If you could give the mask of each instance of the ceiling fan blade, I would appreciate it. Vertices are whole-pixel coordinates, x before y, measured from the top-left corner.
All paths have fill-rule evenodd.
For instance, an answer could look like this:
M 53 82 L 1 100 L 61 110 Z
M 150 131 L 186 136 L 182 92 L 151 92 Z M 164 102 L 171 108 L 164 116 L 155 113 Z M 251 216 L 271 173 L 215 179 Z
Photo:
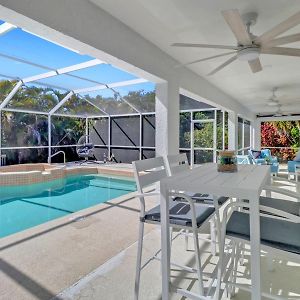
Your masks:
M 220 57 L 225 56 L 236 53 L 235 51 L 231 51 L 233 52 L 228 52 L 217 55 L 212 56 L 201 59 L 196 60 L 183 64 L 178 65 L 175 67 L 180 67 L 189 65 L 194 64 L 200 62 L 206 61 L 212 59 Z
M 210 76 L 214 74 L 222 69 L 237 59 L 237 55 L 236 55 L 232 57 L 219 66 L 208 74 L 208 76 Z
M 274 27 L 260 36 L 255 39 L 255 42 L 257 42 L 261 44 L 266 44 L 266 43 L 274 38 L 279 35 L 294 27 L 300 23 L 300 12 L 297 12 L 297 13 L 293 15 L 284 21 Z
M 300 41 L 300 33 L 296 34 L 294 34 L 286 36 L 272 40 L 263 45 L 264 48 L 269 48 L 282 45 L 296 42 Z
M 230 10 L 222 11 L 222 14 L 230 28 L 234 34 L 239 44 L 243 45 L 243 46 L 252 44 L 252 40 L 241 17 L 238 10 L 237 9 L 234 9 Z
M 236 50 L 239 48 L 235 46 L 219 45 L 202 44 L 194 43 L 174 43 L 170 46 L 177 47 L 182 47 L 199 48 L 206 48 L 219 49 L 223 49 Z
M 248 61 L 248 63 L 253 73 L 255 73 L 263 70 L 262 69 L 262 68 L 259 58 L 256 59 L 251 61 Z
M 261 49 L 261 53 L 265 54 L 280 55 L 289 56 L 293 56 L 300 57 L 300 49 L 292 48 L 278 47 L 275 47 L 271 48 L 263 48 Z

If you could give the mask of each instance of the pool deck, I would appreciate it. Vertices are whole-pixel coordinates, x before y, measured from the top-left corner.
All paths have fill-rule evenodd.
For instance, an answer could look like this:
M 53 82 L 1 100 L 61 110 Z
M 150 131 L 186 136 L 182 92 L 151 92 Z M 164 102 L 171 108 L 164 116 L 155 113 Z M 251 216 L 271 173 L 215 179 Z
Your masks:
M 135 268 L 136 245 L 138 226 L 139 201 L 132 193 L 110 201 L 49 222 L 19 233 L 7 237 L 0 240 L 0 249 L 1 253 L 0 264 L 0 299 L 6 300 L 49 299 L 63 300 L 91 299 L 126 300 L 133 299 L 133 292 Z M 268 272 L 266 257 L 262 258 L 263 282 L 263 289 L 293 299 L 300 299 L 300 265 L 280 259 L 275 260 L 275 272 Z M 141 299 L 161 299 L 160 272 L 160 263 L 153 260 L 142 272 Z M 158 228 L 152 225 L 146 225 L 144 252 L 144 260 L 151 257 L 160 246 L 160 236 Z M 176 262 L 194 265 L 193 251 L 184 251 L 184 238 L 180 237 L 173 242 L 172 257 Z M 174 286 L 186 287 L 197 292 L 197 285 L 192 275 L 174 270 L 172 274 L 172 282 Z M 200 246 L 204 253 L 202 257 L 207 272 L 211 272 L 215 266 L 216 260 L 209 255 L 209 245 L 202 241 Z M 274 184 L 292 190 L 299 190 L 299 185 L 294 183 L 283 180 L 278 181 L 275 177 Z M 238 271 L 249 277 L 249 257 L 247 253 L 245 265 L 240 267 Z M 250 300 L 249 293 L 239 291 L 234 300 Z M 147 202 L 149 208 L 157 204 L 158 198 L 149 198 Z M 123 165 L 118 168 L 130 171 L 128 166 Z M 183 299 L 178 295 L 174 294 L 171 299 Z M 208 228 L 204 228 L 202 234 L 206 237 Z
M 137 238 L 137 230 L 139 207 L 139 201 L 134 196 L 135 192 L 112 200 L 46 223 L 1 239 L 0 244 L 0 270 L 0 287 L 0 299 L 10 300 L 43 299 L 50 299 L 111 258 L 134 243 Z M 149 199 L 148 207 L 154 206 L 157 202 L 153 199 Z M 154 227 L 150 226 L 146 229 L 148 233 Z M 126 167 L 122 166 L 122 170 L 131 171 Z

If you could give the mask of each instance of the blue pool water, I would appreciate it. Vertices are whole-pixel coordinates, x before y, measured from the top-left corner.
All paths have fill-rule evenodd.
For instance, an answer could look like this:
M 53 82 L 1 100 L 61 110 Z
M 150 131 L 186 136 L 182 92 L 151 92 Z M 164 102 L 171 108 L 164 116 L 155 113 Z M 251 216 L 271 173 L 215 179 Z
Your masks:
M 107 201 L 137 190 L 133 181 L 95 175 L 81 175 L 79 176 L 71 176 L 66 178 L 49 182 L 23 186 L 0 187 L 0 238 L 49 221 Z

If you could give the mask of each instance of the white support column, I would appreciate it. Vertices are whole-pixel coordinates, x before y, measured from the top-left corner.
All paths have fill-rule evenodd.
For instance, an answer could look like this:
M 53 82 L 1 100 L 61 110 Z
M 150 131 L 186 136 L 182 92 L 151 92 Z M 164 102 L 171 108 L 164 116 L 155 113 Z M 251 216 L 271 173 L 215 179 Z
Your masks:
M 190 157 L 190 164 L 193 169 L 194 165 L 194 125 L 195 127 L 193 120 L 193 112 L 191 112 L 190 115 L 191 119 L 190 126 L 190 150 L 191 148 Z
M 222 150 L 225 150 L 225 112 L 223 109 L 222 114 Z
M 2 110 L 0 110 L 0 156 L 2 153 Z M 1 167 L 1 163 L 0 161 L 0 165 Z
M 177 154 L 179 151 L 179 85 L 177 81 L 170 81 L 167 83 L 160 83 L 156 85 L 156 118 L 155 122 L 156 126 L 155 140 L 156 146 L 156 156 L 162 156 L 170 154 Z M 162 281 L 162 299 L 165 300 L 169 299 L 170 262 L 170 239 L 168 222 L 169 216 L 169 212 L 168 197 L 161 196 L 160 200 L 162 220 L 161 223 L 161 243 L 162 251 L 161 256 L 162 266 L 161 271 L 163 280 Z M 164 192 L 164 187 L 161 183 L 158 187 L 161 191 L 163 196 L 168 194 Z
M 108 119 L 108 146 L 107 144 L 108 148 L 108 155 L 106 156 L 110 157 L 112 156 L 111 149 L 111 117 L 109 114 Z
M 48 114 L 48 163 L 51 163 L 51 157 L 52 153 L 51 149 L 52 143 L 51 138 L 52 140 L 51 130 L 52 132 L 51 128 L 52 130 L 51 121 L 51 116 L 52 115 Z
M 243 118 L 242 129 L 242 148 L 244 149 L 245 147 L 245 121 Z M 244 155 L 244 150 L 243 150 L 242 154 Z
M 213 150 L 214 148 L 213 153 L 213 162 L 216 163 L 217 161 L 217 110 L 215 110 L 214 113 L 213 131 Z
M 139 119 L 139 159 L 142 160 L 143 158 L 142 151 L 143 135 L 143 118 L 142 114 L 140 114 Z
M 257 150 L 260 150 L 261 148 L 261 121 L 258 119 L 256 119 L 256 120 L 252 122 L 251 131 L 251 147 Z
M 175 81 L 176 82 L 161 83 L 157 84 L 156 89 L 156 137 L 156 156 L 161 156 L 169 154 L 177 154 L 179 151 L 179 84 Z
M 85 132 L 86 138 L 85 142 L 87 143 L 91 142 L 89 140 L 89 122 L 88 118 L 85 118 Z
M 228 114 L 228 149 L 231 150 L 237 151 L 238 149 L 238 117 L 236 113 L 231 111 L 229 111 Z

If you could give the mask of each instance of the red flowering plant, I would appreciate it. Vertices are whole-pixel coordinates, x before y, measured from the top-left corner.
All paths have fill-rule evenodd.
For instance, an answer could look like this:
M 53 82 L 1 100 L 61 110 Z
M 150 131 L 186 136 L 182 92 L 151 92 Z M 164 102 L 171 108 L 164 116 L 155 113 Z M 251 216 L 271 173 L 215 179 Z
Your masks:
M 274 121 L 272 122 L 262 122 L 261 127 L 261 148 L 270 148 L 272 155 L 278 157 L 279 160 L 283 161 L 292 160 L 298 150 L 300 141 L 300 121 Z

